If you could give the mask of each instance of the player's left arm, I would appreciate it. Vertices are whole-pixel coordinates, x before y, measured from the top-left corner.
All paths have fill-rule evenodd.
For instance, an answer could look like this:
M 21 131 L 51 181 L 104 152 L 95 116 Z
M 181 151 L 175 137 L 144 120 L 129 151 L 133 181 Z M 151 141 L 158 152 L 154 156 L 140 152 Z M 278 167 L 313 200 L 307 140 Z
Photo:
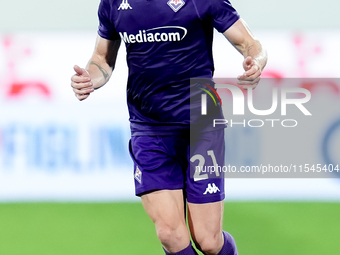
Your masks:
M 223 33 L 232 45 L 244 56 L 243 67 L 245 71 L 242 75 L 238 76 L 238 85 L 243 85 L 245 89 L 250 86 L 254 89 L 258 84 L 260 80 L 262 72 L 267 62 L 267 53 L 260 41 L 255 38 L 248 27 L 244 20 L 239 19 L 228 29 Z

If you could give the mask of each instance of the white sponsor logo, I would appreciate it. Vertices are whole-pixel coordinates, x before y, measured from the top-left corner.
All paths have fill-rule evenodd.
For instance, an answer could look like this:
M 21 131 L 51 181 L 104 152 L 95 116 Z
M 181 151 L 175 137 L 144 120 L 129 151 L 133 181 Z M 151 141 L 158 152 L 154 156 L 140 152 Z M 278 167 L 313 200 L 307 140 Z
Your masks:
M 202 194 L 205 195 L 208 193 L 212 194 L 213 193 L 220 192 L 219 188 L 214 184 L 216 183 L 212 183 L 212 185 L 209 183 L 207 188 L 205 192 Z
M 138 166 L 136 166 L 136 169 L 134 177 L 140 184 L 142 181 L 142 173 Z
M 122 2 L 117 10 L 123 9 L 122 10 L 132 9 L 132 8 L 129 4 L 127 0 L 122 0 Z
M 125 43 L 133 43 L 156 42 L 174 42 L 183 40 L 187 33 L 187 29 L 183 27 L 175 26 L 165 26 L 161 27 L 158 27 L 145 30 L 141 30 L 136 34 L 129 34 L 126 32 L 119 32 L 120 36 Z M 163 30 L 159 32 L 158 31 L 158 30 Z
M 186 3 L 182 0 L 169 0 L 167 3 L 171 8 L 174 12 L 176 12 Z

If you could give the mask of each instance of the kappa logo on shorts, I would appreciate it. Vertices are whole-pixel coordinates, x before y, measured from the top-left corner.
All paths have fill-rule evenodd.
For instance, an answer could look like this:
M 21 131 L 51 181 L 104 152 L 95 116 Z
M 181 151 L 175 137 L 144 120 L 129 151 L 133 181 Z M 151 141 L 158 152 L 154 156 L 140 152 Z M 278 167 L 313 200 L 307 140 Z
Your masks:
M 119 9 L 124 10 L 132 9 L 132 8 L 128 2 L 127 0 L 122 0 L 122 2 L 117 10 L 121 10 Z
M 142 179 L 142 173 L 138 166 L 136 166 L 136 170 L 134 176 L 134 177 L 141 185 Z
M 186 3 L 182 0 L 170 0 L 167 3 L 172 9 L 175 13 L 176 12 Z
M 208 193 L 211 194 L 218 192 L 220 192 L 219 188 L 214 184 L 216 183 L 212 183 L 212 185 L 209 183 L 207 188 L 205 192 L 202 194 L 205 195 Z

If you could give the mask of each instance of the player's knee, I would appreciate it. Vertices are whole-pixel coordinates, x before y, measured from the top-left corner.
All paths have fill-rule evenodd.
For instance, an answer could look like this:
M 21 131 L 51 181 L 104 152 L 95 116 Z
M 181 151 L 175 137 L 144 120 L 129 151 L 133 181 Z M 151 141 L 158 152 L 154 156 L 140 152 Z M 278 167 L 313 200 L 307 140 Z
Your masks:
M 196 245 L 203 253 L 208 255 L 213 254 L 217 254 L 221 249 L 223 245 L 223 238 L 221 238 L 222 234 L 219 233 L 214 235 L 203 236 L 195 240 Z
M 188 240 L 187 234 L 184 229 L 180 226 L 175 227 L 175 228 L 165 224 L 158 224 L 160 225 L 156 226 L 157 236 L 159 240 L 160 240 L 164 247 L 171 247 L 187 238 Z
M 166 226 L 159 226 L 157 229 L 157 236 L 158 238 L 164 246 L 165 245 L 171 243 L 173 238 L 172 231 L 173 233 L 172 229 Z

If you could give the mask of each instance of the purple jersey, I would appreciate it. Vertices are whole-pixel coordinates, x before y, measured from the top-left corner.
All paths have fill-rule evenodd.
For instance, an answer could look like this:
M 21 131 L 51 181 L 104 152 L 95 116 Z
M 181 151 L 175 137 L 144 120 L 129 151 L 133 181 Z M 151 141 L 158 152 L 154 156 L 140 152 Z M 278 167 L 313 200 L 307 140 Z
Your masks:
M 190 79 L 197 77 L 212 79 L 214 68 L 212 53 L 213 30 L 214 26 L 219 32 L 224 32 L 239 19 L 239 16 L 228 0 L 163 0 L 159 1 L 149 0 L 101 0 L 98 13 L 100 22 L 98 34 L 103 38 L 111 40 L 122 38 L 126 45 L 129 74 L 127 88 L 127 99 L 130 117 L 132 135 L 162 135 L 175 134 L 190 127 Z

